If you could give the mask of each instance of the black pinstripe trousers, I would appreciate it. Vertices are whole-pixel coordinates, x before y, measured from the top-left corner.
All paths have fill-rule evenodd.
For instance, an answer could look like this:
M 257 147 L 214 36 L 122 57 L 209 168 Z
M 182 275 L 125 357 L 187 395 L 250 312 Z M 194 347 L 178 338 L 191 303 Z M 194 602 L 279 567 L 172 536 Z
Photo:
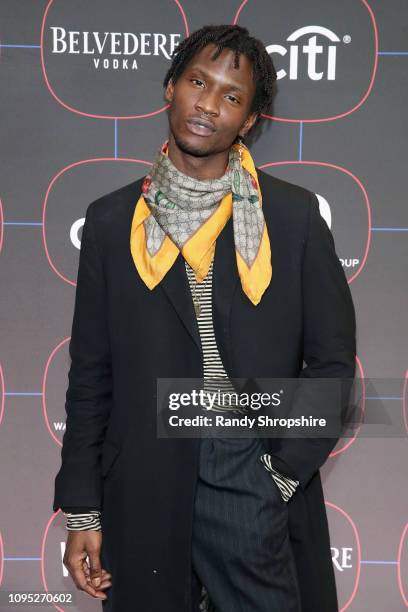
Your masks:
M 287 527 L 288 517 L 287 503 L 282 498 L 278 487 L 272 477 L 259 460 L 260 455 L 265 451 L 262 439 L 254 438 L 223 438 L 211 437 L 201 439 L 200 462 L 194 509 L 192 548 L 193 588 L 197 594 L 204 584 L 211 604 L 203 608 L 211 612 L 301 612 L 300 596 L 295 564 Z M 198 606 L 192 612 L 199 612 Z

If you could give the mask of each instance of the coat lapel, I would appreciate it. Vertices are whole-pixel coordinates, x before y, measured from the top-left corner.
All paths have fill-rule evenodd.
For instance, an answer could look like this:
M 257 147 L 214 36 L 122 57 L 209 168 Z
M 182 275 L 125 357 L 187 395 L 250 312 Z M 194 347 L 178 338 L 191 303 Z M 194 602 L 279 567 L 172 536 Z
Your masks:
M 201 344 L 198 327 L 197 323 L 185 268 L 184 259 L 180 252 L 174 263 L 162 279 L 159 285 L 164 291 L 171 304 L 175 309 L 179 317 L 194 341 L 201 352 Z
M 230 370 L 230 339 L 229 326 L 233 295 L 239 280 L 239 276 L 237 268 L 233 232 L 233 220 L 231 215 L 217 239 L 216 244 L 213 271 L 212 304 L 214 330 L 217 341 L 218 348 L 226 370 Z M 198 325 L 194 309 L 183 257 L 180 252 L 173 265 L 163 278 L 160 284 L 178 315 L 200 351 L 202 351 Z
M 240 279 L 237 267 L 233 228 L 233 218 L 232 214 L 218 237 L 215 250 L 215 255 L 213 277 L 212 306 L 214 330 L 220 355 L 226 372 L 229 377 L 232 377 L 231 346 L 230 321 L 234 295 L 236 290 L 240 290 Z

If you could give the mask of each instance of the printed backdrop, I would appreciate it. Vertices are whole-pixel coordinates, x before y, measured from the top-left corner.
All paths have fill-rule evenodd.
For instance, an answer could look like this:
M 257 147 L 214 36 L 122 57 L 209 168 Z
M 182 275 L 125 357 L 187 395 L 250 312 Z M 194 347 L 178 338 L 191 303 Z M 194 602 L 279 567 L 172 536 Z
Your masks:
M 167 135 L 167 116 L 162 84 L 172 51 L 187 34 L 208 23 L 240 23 L 261 39 L 274 60 L 279 76 L 274 107 L 251 147 L 257 166 L 276 176 L 311 189 L 318 195 L 321 213 L 330 228 L 354 298 L 358 325 L 357 396 L 361 414 L 381 425 L 369 436 L 358 426 L 354 435 L 339 442 L 321 471 L 330 527 L 333 559 L 341 610 L 396 612 L 408 608 L 408 489 L 406 482 L 408 456 L 406 388 L 408 362 L 407 297 L 408 216 L 406 189 L 406 162 L 408 83 L 408 3 L 403 0 L 244 0 L 148 0 L 0 0 L 0 94 L 1 98 L 0 235 L 1 305 L 0 383 L 1 399 L 0 424 L 0 586 L 2 591 L 77 591 L 62 564 L 66 536 L 64 516 L 52 512 L 53 484 L 59 465 L 65 415 L 64 405 L 69 363 L 68 346 L 72 320 L 79 249 L 85 210 L 92 200 L 146 174 L 157 150 Z M 87 595 L 77 592 L 77 603 L 69 610 L 94 611 L 101 606 Z M 0 610 L 16 609 L 1 601 Z M 31 608 L 46 611 L 52 605 Z

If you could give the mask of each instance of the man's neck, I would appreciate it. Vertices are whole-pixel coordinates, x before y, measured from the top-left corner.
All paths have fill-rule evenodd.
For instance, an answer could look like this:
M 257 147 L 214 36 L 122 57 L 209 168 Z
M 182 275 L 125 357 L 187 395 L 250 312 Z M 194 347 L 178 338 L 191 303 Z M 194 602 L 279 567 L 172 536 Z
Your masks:
M 223 176 L 226 170 L 229 158 L 229 151 L 225 151 L 217 154 L 204 157 L 199 157 L 187 154 L 180 150 L 171 134 L 168 141 L 168 155 L 171 161 L 179 171 L 197 180 L 205 180 L 219 178 Z

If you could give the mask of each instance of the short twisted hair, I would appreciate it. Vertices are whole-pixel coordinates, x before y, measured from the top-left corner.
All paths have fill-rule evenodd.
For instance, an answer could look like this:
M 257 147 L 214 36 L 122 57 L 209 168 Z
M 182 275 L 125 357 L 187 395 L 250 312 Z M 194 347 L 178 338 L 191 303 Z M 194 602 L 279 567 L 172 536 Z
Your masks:
M 180 43 L 174 50 L 172 54 L 172 63 L 164 79 L 163 86 L 166 87 L 170 79 L 175 83 L 189 62 L 195 54 L 209 44 L 215 44 L 218 48 L 212 56 L 212 60 L 216 59 L 225 48 L 233 50 L 235 54 L 234 59 L 234 67 L 239 68 L 239 56 L 242 52 L 248 57 L 252 64 L 256 89 L 251 105 L 250 112 L 264 113 L 269 111 L 272 103 L 273 85 L 276 80 L 277 76 L 272 60 L 261 41 L 249 35 L 248 29 L 237 25 L 208 25 L 194 32 Z

